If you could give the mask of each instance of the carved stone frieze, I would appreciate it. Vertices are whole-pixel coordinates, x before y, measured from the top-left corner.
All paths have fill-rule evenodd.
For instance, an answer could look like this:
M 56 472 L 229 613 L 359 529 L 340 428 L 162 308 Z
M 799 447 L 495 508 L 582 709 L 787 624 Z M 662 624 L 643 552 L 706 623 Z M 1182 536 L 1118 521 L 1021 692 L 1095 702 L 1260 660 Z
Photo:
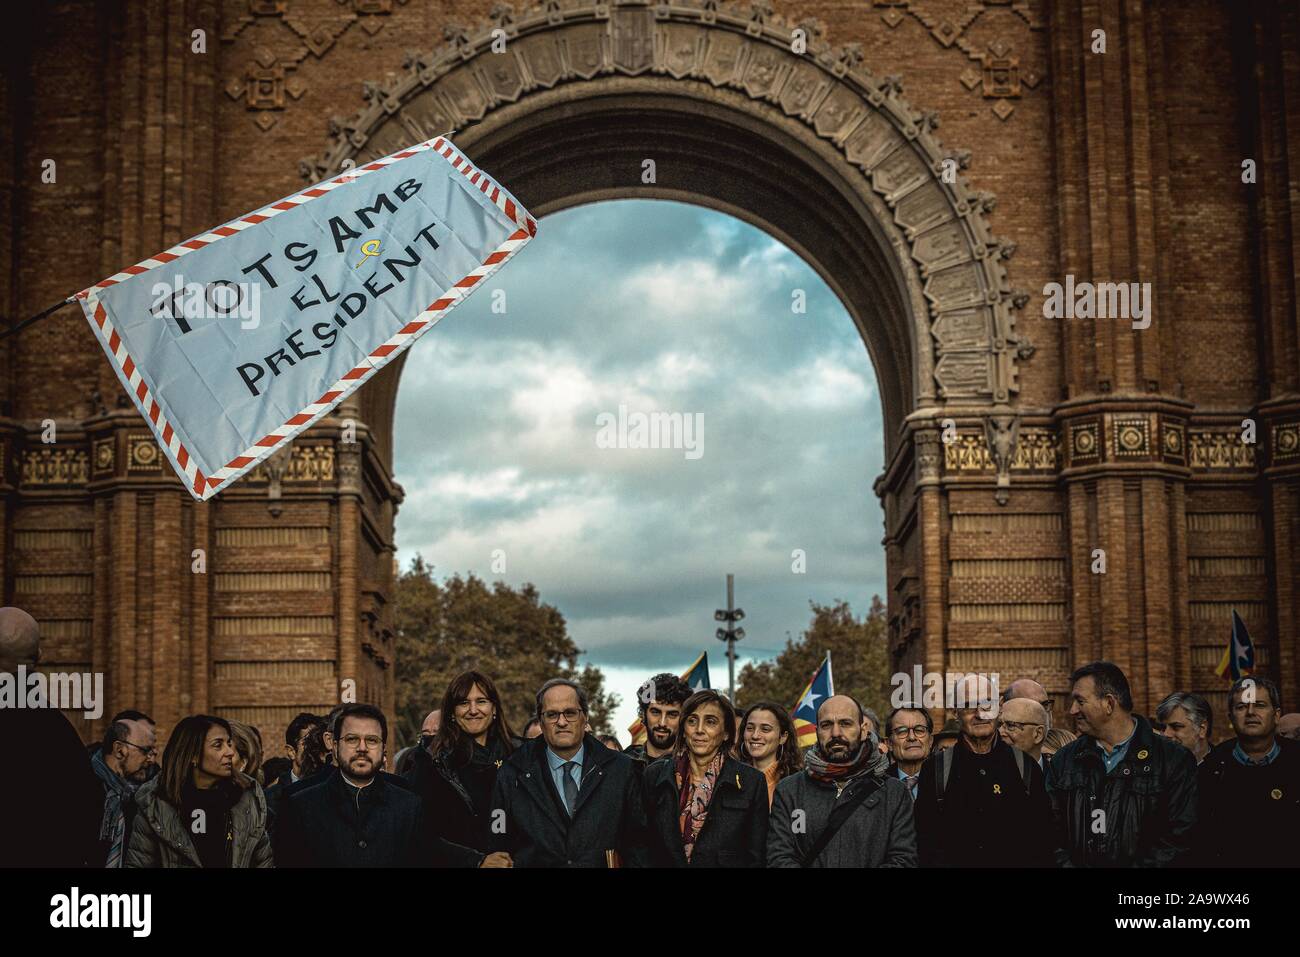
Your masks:
M 493 110 L 566 82 L 597 81 L 602 77 L 653 75 L 700 82 L 737 91 L 798 120 L 860 170 L 867 187 L 884 199 L 931 303 L 934 391 L 941 398 L 1008 404 L 1019 391 L 1018 366 L 1034 349 L 1016 334 L 1015 309 L 1024 304 L 1008 284 L 1005 264 L 1015 245 L 993 238 L 986 219 L 996 200 L 951 173 L 969 166 L 970 152 L 944 149 L 934 135 L 938 117 L 914 109 L 903 100 L 898 77 L 877 77 L 864 64 L 860 46 L 833 47 L 809 29 L 805 54 L 793 54 L 789 38 L 798 24 L 775 15 L 763 2 L 748 6 L 707 0 L 579 2 L 575 0 L 550 0 L 509 12 L 506 51 L 492 47 L 505 10 L 473 28 L 455 26 L 442 46 L 406 55 L 403 71 L 366 85 L 366 104 L 357 113 L 329 121 L 334 143 L 324 154 L 301 161 L 302 176 L 313 183 L 342 170 L 345 161 L 365 161 L 482 120 Z

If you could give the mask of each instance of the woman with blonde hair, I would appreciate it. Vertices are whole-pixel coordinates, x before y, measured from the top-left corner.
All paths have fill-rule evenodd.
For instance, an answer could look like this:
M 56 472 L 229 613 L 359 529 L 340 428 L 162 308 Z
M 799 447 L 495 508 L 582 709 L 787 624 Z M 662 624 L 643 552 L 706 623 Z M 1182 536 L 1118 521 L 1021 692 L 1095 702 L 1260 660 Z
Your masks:
M 1046 731 L 1042 747 L 1042 756 L 1045 761 L 1076 738 L 1077 734 L 1061 728 L 1051 728 Z
M 255 727 L 230 719 L 229 723 L 234 741 L 236 754 L 235 769 L 236 774 L 242 774 L 259 783 L 263 783 L 260 773 L 263 756 L 263 751 L 260 733 Z

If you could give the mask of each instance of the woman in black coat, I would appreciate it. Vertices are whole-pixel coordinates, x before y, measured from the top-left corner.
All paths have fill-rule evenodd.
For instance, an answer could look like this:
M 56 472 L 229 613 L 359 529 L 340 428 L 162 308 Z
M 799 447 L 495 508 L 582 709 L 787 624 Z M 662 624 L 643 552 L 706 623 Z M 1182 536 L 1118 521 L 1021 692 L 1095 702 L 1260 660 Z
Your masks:
M 428 749 L 417 748 L 406 778 L 424 803 L 424 818 L 433 838 L 451 843 L 451 848 L 434 840 L 429 843 L 447 853 L 448 859 L 434 863 L 453 866 L 509 866 L 504 854 L 487 854 L 491 824 L 489 805 L 498 769 L 516 746 L 502 707 L 500 696 L 490 676 L 469 670 L 451 680 L 442 701 L 443 723 Z
M 765 775 L 729 756 L 736 736 L 735 713 L 728 701 L 715 691 L 700 691 L 684 702 L 673 760 L 652 761 L 644 771 L 650 864 L 659 867 L 764 867 L 769 809 Z

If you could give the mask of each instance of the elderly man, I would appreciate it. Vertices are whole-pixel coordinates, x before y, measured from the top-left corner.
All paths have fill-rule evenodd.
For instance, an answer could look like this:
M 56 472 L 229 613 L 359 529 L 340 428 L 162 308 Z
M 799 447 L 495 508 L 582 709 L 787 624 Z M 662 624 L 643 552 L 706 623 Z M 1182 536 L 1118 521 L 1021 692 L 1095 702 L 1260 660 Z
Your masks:
M 1189 692 L 1175 692 L 1164 699 L 1156 708 L 1156 720 L 1165 726 L 1161 734 L 1182 744 L 1192 752 L 1199 766 L 1210 752 L 1210 738 L 1212 734 L 1213 716 L 1208 702 L 1202 696 Z
M 916 800 L 920 771 L 930 753 L 932 742 L 933 722 L 927 710 L 921 707 L 905 705 L 892 710 L 884 721 L 891 758 L 891 769 L 908 789 L 911 797 Z
M 915 867 L 917 863 L 912 804 L 904 784 L 888 772 L 888 760 L 878 749 L 877 735 L 864 729 L 864 708 L 849 695 L 832 695 L 821 702 L 817 712 L 817 744 L 807 752 L 803 769 L 782 779 L 776 787 L 769 822 L 767 861 L 769 867 Z
M 1277 730 L 1278 737 L 1300 742 L 1300 713 L 1290 713 L 1282 716 L 1278 723 Z
M 420 745 L 428 749 L 440 729 L 442 714 L 441 709 L 435 709 L 425 716 L 420 731 Z
M 149 716 L 137 711 L 123 711 L 112 718 L 101 745 L 91 757 L 91 765 L 104 790 L 103 816 L 100 823 L 99 838 L 104 866 L 111 868 L 122 868 L 126 844 L 135 813 L 134 794 L 138 786 L 146 782 L 155 768 L 158 754 L 155 724 Z
M 1044 867 L 1052 864 L 1053 843 L 1051 809 L 1041 768 L 1030 756 L 1002 741 L 997 730 L 998 705 L 992 686 L 979 676 L 972 675 L 963 680 L 956 710 L 961 730 L 957 745 L 928 759 L 922 771 L 915 806 L 918 846 L 922 867 Z
M 90 757 L 70 721 L 57 710 L 46 707 L 19 707 L 0 706 L 0 739 L 23 755 L 22 783 L 10 779 L 0 791 L 0 867 L 74 867 L 102 865 L 97 838 L 104 802 L 103 791 L 91 768 Z M 0 608 L 0 689 L 7 685 L 12 694 L 26 694 L 27 689 L 18 685 L 19 668 L 34 672 L 40 657 L 39 625 L 26 611 L 12 607 Z
M 1045 771 L 1042 754 L 1048 719 L 1046 709 L 1036 701 L 1026 698 L 1012 698 L 1002 706 L 998 729 L 1002 740 L 1025 753 L 1037 763 L 1040 769 Z
M 1026 698 L 1038 703 L 1047 713 L 1046 730 L 1050 730 L 1052 726 L 1052 720 L 1053 700 L 1042 684 L 1033 679 L 1023 678 L 1014 681 L 1006 688 L 1002 695 L 1003 702 L 1019 698 Z

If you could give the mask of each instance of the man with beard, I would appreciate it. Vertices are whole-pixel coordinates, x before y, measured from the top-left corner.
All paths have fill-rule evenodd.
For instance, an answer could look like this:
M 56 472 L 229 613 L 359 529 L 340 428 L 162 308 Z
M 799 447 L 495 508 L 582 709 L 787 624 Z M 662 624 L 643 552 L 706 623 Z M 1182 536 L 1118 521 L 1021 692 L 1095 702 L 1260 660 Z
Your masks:
M 403 867 L 429 863 L 419 797 L 404 788 L 393 785 L 379 772 L 386 750 L 387 722 L 381 710 L 369 704 L 348 704 L 340 710 L 333 727 L 334 765 L 323 781 L 293 793 L 286 792 L 280 807 L 275 835 L 275 860 L 280 867 Z
M 642 744 L 632 744 L 623 752 L 636 760 L 645 763 L 672 754 L 675 747 L 682 705 L 692 694 L 690 686 L 678 676 L 670 673 L 662 673 L 654 676 L 642 685 L 638 691 L 638 711 L 641 722 L 646 730 L 646 742 Z
M 1282 713 L 1279 689 L 1273 681 L 1260 677 L 1246 677 L 1236 681 L 1230 690 L 1228 716 L 1236 737 L 1213 748 L 1198 770 L 1199 820 L 1195 841 L 1195 863 L 1209 867 L 1293 867 L 1300 858 L 1300 744 L 1281 737 L 1276 730 Z
M 924 867 L 1048 867 L 1054 862 L 1050 802 L 1046 794 L 1042 770 L 1031 756 L 1001 739 L 996 722 L 999 711 L 995 686 L 984 676 L 968 675 L 958 687 L 955 703 L 960 732 L 956 745 L 929 758 L 922 770 L 914 809 L 920 862 Z
M 148 780 L 157 768 L 156 729 L 152 719 L 139 711 L 123 711 L 112 718 L 99 749 L 91 756 L 91 766 L 104 789 L 103 815 L 98 838 L 106 868 L 120 868 L 135 812 L 133 797 L 137 788 Z
M 1116 664 L 1098 660 L 1072 672 L 1069 713 L 1081 736 L 1057 751 L 1048 764 L 1047 785 L 1056 821 L 1056 861 L 1063 866 L 1090 867 L 1169 867 L 1185 863 L 1197 817 L 1196 760 L 1186 747 L 1155 732 L 1146 718 L 1133 712 L 1133 701 L 1127 677 Z
M 776 787 L 769 823 L 767 858 L 768 867 L 916 867 L 917 859 L 911 796 L 903 782 L 888 774 L 889 760 L 879 749 L 879 737 L 863 728 L 866 718 L 862 706 L 849 695 L 833 695 L 822 702 L 817 713 L 817 745 L 806 753 L 804 769 L 781 780 Z

